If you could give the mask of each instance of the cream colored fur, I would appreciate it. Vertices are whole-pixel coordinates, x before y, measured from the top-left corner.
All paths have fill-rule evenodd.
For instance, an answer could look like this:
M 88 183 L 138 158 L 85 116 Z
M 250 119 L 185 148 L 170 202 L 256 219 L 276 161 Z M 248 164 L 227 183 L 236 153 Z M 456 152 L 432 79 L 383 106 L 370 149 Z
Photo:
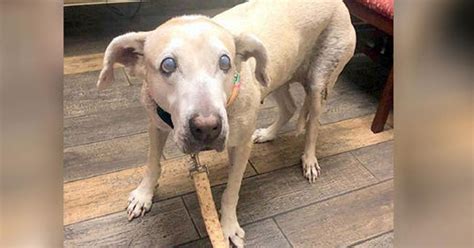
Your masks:
M 142 215 L 151 208 L 154 189 L 161 172 L 159 161 L 165 142 L 171 130 L 175 140 L 183 150 L 190 149 L 186 144 L 187 116 L 203 106 L 214 109 L 223 116 L 223 136 L 228 151 L 230 163 L 227 187 L 222 196 L 221 209 L 221 220 L 224 233 L 236 247 L 243 247 L 245 233 L 238 223 L 236 211 L 240 186 L 253 142 L 264 142 L 275 138 L 279 129 L 292 117 L 296 107 L 288 91 L 290 83 L 299 82 L 304 86 L 307 95 L 299 117 L 297 129 L 301 132 L 306 131 L 306 143 L 302 158 L 303 175 L 312 183 L 321 172 L 315 154 L 319 115 L 322 111 L 322 105 L 341 71 L 353 54 L 355 47 L 355 34 L 348 11 L 341 0 L 318 0 L 270 1 L 260 0 L 241 4 L 210 19 L 198 16 L 189 16 L 174 18 L 153 31 L 127 34 L 115 38 L 106 50 L 103 67 L 97 86 L 102 89 L 113 81 L 113 63 L 122 63 L 131 72 L 144 79 L 142 100 L 150 118 L 150 146 L 147 169 L 140 185 L 131 193 L 127 211 L 130 219 Z M 278 120 L 267 128 L 254 131 L 260 102 L 269 94 L 276 96 L 280 114 Z M 181 72 L 165 78 L 159 71 L 160 61 L 169 54 L 177 54 Z M 232 88 L 231 79 L 234 72 L 241 72 L 242 86 L 238 98 L 229 108 L 225 109 L 225 102 Z M 230 73 L 223 73 L 215 69 L 215 57 L 221 52 L 228 53 L 234 63 Z M 175 126 L 174 131 L 156 115 L 156 103 L 171 113 Z M 215 149 L 221 150 L 218 144 Z

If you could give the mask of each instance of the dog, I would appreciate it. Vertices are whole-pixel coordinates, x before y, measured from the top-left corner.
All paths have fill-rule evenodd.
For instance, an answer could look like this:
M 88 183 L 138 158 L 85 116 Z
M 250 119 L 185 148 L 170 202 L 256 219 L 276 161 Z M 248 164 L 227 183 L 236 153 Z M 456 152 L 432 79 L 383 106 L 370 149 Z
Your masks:
M 170 132 L 180 150 L 187 154 L 191 154 L 206 150 L 222 151 L 227 148 L 230 165 L 228 182 L 221 201 L 221 223 L 225 237 L 237 247 L 243 247 L 245 233 L 238 223 L 236 211 L 240 187 L 253 142 L 265 142 L 276 138 L 279 129 L 293 116 L 296 106 L 289 92 L 289 83 L 302 83 L 306 94 L 297 123 L 297 134 L 305 132 L 305 148 L 301 158 L 303 174 L 311 183 L 321 174 L 315 152 L 320 116 L 324 102 L 342 70 L 354 53 L 356 38 L 348 10 L 341 0 L 323 0 L 261 1 L 253 0 L 241 4 L 212 18 L 197 15 L 174 17 L 152 31 L 128 33 L 114 38 L 105 50 L 103 67 L 97 85 L 100 90 L 114 82 L 113 64 L 120 63 L 131 74 L 144 80 L 140 97 L 150 119 L 149 132 L 150 142 L 147 165 L 143 179 L 137 188 L 130 193 L 127 211 L 129 219 L 144 215 L 151 207 L 154 190 L 160 176 L 160 158 L 167 138 Z M 259 106 L 268 94 L 275 98 L 279 111 L 278 120 L 266 128 L 255 130 Z M 229 105 L 229 98 L 238 92 Z

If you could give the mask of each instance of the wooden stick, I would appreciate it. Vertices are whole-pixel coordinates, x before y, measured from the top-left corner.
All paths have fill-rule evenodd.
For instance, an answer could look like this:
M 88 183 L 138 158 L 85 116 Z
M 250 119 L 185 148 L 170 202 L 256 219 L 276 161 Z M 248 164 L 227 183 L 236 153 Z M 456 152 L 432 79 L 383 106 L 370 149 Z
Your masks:
M 191 176 L 193 179 L 196 190 L 201 211 L 202 217 L 204 221 L 208 235 L 214 248 L 228 248 L 228 242 L 225 238 L 220 224 L 217 212 L 212 195 L 211 189 L 207 173 L 206 171 L 195 171 Z

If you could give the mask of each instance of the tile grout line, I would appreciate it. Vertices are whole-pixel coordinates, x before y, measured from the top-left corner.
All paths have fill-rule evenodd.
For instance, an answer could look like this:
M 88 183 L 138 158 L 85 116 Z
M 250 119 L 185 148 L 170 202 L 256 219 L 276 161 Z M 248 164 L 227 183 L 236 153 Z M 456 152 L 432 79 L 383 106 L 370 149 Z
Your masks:
M 95 144 L 98 143 L 109 141 L 117 139 L 124 138 L 130 136 L 136 136 L 142 134 L 148 133 L 148 131 L 138 131 L 140 132 L 117 136 L 109 139 L 106 139 L 98 141 L 86 143 L 69 146 L 64 146 L 63 152 L 64 154 L 64 150 L 68 148 L 73 148 L 78 147 Z
M 363 240 L 356 241 L 356 242 L 350 245 L 348 245 L 348 248 L 351 248 L 356 246 L 357 245 L 370 241 L 382 236 L 390 233 L 394 231 L 394 229 L 392 229 L 375 235 L 373 236 L 371 236 Z
M 63 120 L 69 120 L 77 118 L 84 118 L 88 116 L 97 115 L 102 114 L 108 112 L 122 111 L 129 110 L 135 108 L 143 108 L 143 104 L 142 106 L 140 102 L 134 102 L 138 104 L 136 105 L 131 105 L 118 109 L 112 109 L 99 111 L 83 114 L 69 115 L 63 116 Z M 130 87 L 136 86 L 135 84 L 131 86 Z M 63 103 L 64 105 L 64 100 Z M 64 108 L 63 111 L 64 113 Z
M 181 247 L 186 245 L 191 244 L 195 242 L 202 241 L 200 240 L 205 240 L 207 237 L 203 238 L 199 238 L 194 240 L 187 241 L 183 243 L 178 244 L 173 246 L 174 248 Z
M 391 137 L 393 138 L 384 141 L 372 144 L 362 147 L 357 148 L 350 151 L 355 151 L 360 150 L 362 149 L 371 147 L 385 143 L 386 143 L 394 141 L 394 137 Z
M 363 168 L 373 177 L 378 181 L 380 181 L 380 180 L 372 171 L 368 169 L 362 161 L 360 161 L 360 159 L 355 155 L 354 155 L 353 151 L 349 151 L 349 153 L 362 167 Z
M 192 217 L 187 205 L 182 196 L 180 196 L 180 198 L 183 204 L 185 209 L 188 216 L 191 221 L 195 231 L 197 233 L 198 239 L 201 238 L 202 238 L 200 233 L 194 220 Z
M 97 177 L 104 176 L 108 174 L 118 173 L 125 170 L 130 170 L 135 169 L 135 170 L 140 168 L 146 166 L 146 161 L 145 163 L 136 165 L 136 166 L 128 168 L 124 168 L 108 172 L 100 173 L 96 175 L 84 176 L 86 177 L 74 179 L 66 181 L 63 181 L 63 188 L 65 184 L 67 184 L 74 183 L 83 180 L 88 180 L 92 178 Z
M 281 232 L 285 239 L 288 243 L 290 246 L 291 247 L 293 248 L 294 246 L 288 238 L 287 236 L 281 228 L 277 222 L 274 218 L 273 216 L 272 218 L 271 218 L 274 223 L 277 227 L 280 232 Z
M 385 144 L 386 143 L 394 141 L 391 139 L 389 140 L 375 144 L 368 146 L 359 148 L 349 151 L 349 152 L 363 167 L 364 168 L 376 179 L 379 181 L 382 179 L 378 177 L 370 170 L 370 169 L 366 167 L 365 163 L 364 163 L 354 154 L 354 150 L 355 151 L 365 148 L 381 144 Z
M 256 175 L 259 175 L 260 174 L 257 170 L 250 158 L 249 156 L 248 163 L 248 165 L 249 163 L 251 167 L 256 173 Z M 244 179 L 247 177 L 242 178 Z

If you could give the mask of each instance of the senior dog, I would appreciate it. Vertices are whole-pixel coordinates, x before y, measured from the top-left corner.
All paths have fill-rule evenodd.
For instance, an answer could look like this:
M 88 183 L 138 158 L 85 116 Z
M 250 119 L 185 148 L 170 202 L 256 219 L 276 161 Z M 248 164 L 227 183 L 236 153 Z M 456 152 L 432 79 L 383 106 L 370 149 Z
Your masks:
M 144 80 L 141 100 L 150 118 L 149 133 L 150 142 L 147 166 L 143 180 L 135 190 L 131 192 L 127 212 L 130 219 L 141 216 L 151 208 L 154 190 L 160 176 L 160 159 L 168 134 L 172 132 L 174 140 L 183 152 L 189 154 L 205 150 L 223 151 L 226 146 L 230 162 L 228 183 L 222 197 L 221 208 L 221 223 L 225 236 L 237 247 L 243 246 L 244 231 L 238 223 L 236 211 L 240 186 L 253 142 L 265 142 L 275 138 L 279 130 L 292 116 L 297 108 L 289 92 L 289 83 L 300 82 L 304 87 L 306 95 L 297 123 L 297 133 L 305 131 L 305 147 L 301 159 L 304 176 L 312 183 L 321 172 L 315 153 L 319 116 L 322 111 L 322 106 L 342 69 L 353 55 L 355 47 L 355 32 L 347 9 L 342 0 L 318 0 L 266 1 L 262 0 L 243 3 L 212 18 L 196 15 L 173 18 L 152 31 L 127 33 L 113 39 L 105 51 L 104 64 L 97 85 L 100 90 L 114 81 L 113 63 L 123 64 L 128 72 Z M 278 105 L 279 115 L 277 121 L 267 128 L 255 130 L 257 116 L 260 103 L 269 94 L 273 95 Z

